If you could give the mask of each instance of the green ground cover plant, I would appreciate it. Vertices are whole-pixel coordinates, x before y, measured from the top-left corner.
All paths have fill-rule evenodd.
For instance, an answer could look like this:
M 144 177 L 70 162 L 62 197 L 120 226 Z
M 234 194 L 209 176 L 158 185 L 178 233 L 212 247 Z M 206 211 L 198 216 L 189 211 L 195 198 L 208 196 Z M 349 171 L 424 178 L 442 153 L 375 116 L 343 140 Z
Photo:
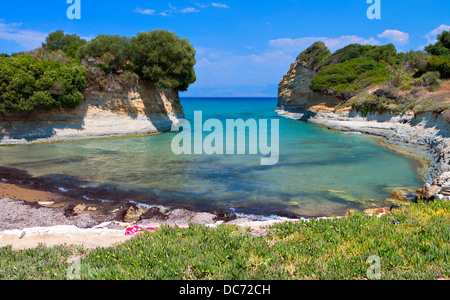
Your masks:
M 80 279 L 125 279 L 166 280 L 176 279 L 185 280 L 238 280 L 257 279 L 278 280 L 297 279 L 316 280 L 339 279 L 347 280 L 358 279 L 367 279 L 370 266 L 369 257 L 376 256 L 380 261 L 380 278 L 388 280 L 430 280 L 450 277 L 450 202 L 440 201 L 433 202 L 421 202 L 400 207 L 381 217 L 371 217 L 358 212 L 344 218 L 280 224 L 268 228 L 266 235 L 256 236 L 249 230 L 232 225 L 223 225 L 215 229 L 198 225 L 183 229 L 164 227 L 160 230 L 135 237 L 123 244 L 113 248 L 85 251 L 82 247 L 62 246 L 47 248 L 42 246 L 32 250 L 12 251 L 10 247 L 0 249 L 0 279 L 67 279 L 67 270 L 76 264 L 67 260 L 74 254 L 80 256 L 78 274 Z

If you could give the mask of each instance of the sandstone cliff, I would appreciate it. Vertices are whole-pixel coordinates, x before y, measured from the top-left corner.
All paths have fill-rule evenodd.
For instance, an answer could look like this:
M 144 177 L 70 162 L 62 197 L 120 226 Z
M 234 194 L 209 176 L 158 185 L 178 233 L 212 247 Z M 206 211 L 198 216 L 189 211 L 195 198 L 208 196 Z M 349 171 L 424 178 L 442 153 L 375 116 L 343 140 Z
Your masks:
M 310 108 L 316 106 L 327 106 L 334 107 L 340 103 L 339 99 L 331 95 L 313 92 L 309 86 L 312 80 L 317 74 L 315 71 L 306 66 L 299 57 L 296 62 L 291 65 L 289 71 L 283 78 L 279 84 L 278 101 L 278 110 L 282 111 L 302 113 L 306 113 L 310 112 Z
M 178 91 L 174 89 L 154 88 L 149 86 L 140 85 L 127 91 L 115 92 L 103 92 L 88 90 L 84 91 L 84 99 L 77 109 L 59 109 L 48 111 L 33 112 L 29 114 L 17 113 L 0 113 L 0 144 L 17 144 L 31 142 L 41 142 L 104 137 L 132 134 L 140 134 L 165 131 L 170 130 L 173 121 L 184 116 L 183 109 L 180 103 Z

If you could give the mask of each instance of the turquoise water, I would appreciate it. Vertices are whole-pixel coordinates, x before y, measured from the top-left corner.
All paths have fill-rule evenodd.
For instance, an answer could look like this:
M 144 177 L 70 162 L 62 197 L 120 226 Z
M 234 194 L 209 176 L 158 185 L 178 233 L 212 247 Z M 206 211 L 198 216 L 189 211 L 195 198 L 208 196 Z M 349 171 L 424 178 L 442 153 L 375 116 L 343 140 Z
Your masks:
M 186 205 L 202 210 L 214 208 L 232 209 L 239 213 L 272 215 L 291 214 L 302 216 L 320 216 L 341 215 L 350 209 L 364 209 L 374 204 L 382 205 L 394 189 L 413 190 L 422 185 L 422 179 L 417 173 L 416 164 L 408 158 L 379 145 L 379 141 L 373 137 L 349 134 L 330 130 L 318 125 L 279 117 L 275 111 L 277 98 L 239 98 L 225 99 L 190 98 L 181 100 L 187 119 L 193 121 L 194 111 L 202 111 L 204 120 L 215 117 L 225 123 L 225 119 L 278 119 L 280 128 L 280 153 L 278 165 L 262 166 L 260 162 L 261 155 L 174 155 L 171 150 L 171 142 L 176 133 L 166 133 L 150 136 L 5 147 L 0 147 L 0 166 L 16 168 L 27 171 L 30 175 L 58 180 L 63 184 L 78 184 L 85 187 L 116 186 L 123 190 L 147 193 L 148 197 L 139 201 L 149 205 Z

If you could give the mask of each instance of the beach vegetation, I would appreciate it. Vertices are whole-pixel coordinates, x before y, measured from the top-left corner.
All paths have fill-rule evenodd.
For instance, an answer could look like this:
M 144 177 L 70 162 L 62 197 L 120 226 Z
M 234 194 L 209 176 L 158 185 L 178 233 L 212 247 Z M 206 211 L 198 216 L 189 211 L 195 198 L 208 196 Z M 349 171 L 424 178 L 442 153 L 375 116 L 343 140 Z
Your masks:
M 380 279 L 385 280 L 430 280 L 450 278 L 450 267 L 448 263 L 450 252 L 450 202 L 438 200 L 434 202 L 420 202 L 416 204 L 402 205 L 381 217 L 371 217 L 357 211 L 347 217 L 283 223 L 267 227 L 263 235 L 254 234 L 253 230 L 231 225 L 222 225 L 217 228 L 191 224 L 190 228 L 173 228 L 165 227 L 153 232 L 147 232 L 113 248 L 100 248 L 82 251 L 79 247 L 67 245 L 49 248 L 42 246 L 35 249 L 14 251 L 10 247 L 0 248 L 0 279 L 67 279 L 67 271 L 76 264 L 68 259 L 75 254 L 81 259 L 77 261 L 79 279 L 90 280 L 114 280 L 133 279 L 156 280 L 317 280 L 344 280 L 367 279 L 371 265 L 367 258 L 375 256 L 380 260 Z
M 437 36 L 437 41 L 435 44 L 431 44 L 425 47 L 425 51 L 433 55 L 438 56 L 443 56 L 450 55 L 450 31 L 445 31 L 445 29 L 442 33 Z

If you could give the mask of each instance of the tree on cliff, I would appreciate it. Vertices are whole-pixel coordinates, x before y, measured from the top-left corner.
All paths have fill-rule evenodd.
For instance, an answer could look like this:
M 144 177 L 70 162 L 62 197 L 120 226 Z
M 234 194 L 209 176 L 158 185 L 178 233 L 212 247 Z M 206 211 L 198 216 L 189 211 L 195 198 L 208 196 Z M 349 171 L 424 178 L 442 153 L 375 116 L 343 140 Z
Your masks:
M 140 79 L 162 88 L 173 88 L 179 91 L 185 91 L 196 79 L 194 68 L 196 62 L 194 49 L 188 40 L 177 37 L 174 33 L 162 29 L 149 32 L 142 32 L 132 38 L 115 35 L 100 35 L 91 41 L 87 42 L 75 34 L 66 34 L 62 31 L 55 31 L 47 37 L 41 48 L 25 53 L 19 53 L 12 56 L 0 55 L 0 111 L 11 112 L 30 112 L 36 109 L 71 108 L 77 107 L 84 96 L 80 93 L 86 88 L 94 88 L 103 89 L 111 92 L 135 87 Z
M 428 72 L 439 71 L 441 78 L 450 78 L 450 31 L 444 31 L 438 35 L 437 40 L 435 44 L 428 45 L 425 49 L 428 53 L 432 55 L 432 58 L 422 72 L 423 73 Z
M 174 33 L 163 30 L 156 30 L 148 32 L 142 32 L 131 38 L 115 35 L 100 35 L 83 46 L 79 48 L 77 55 L 79 59 L 84 60 L 94 58 L 98 68 L 102 69 L 106 74 L 118 74 L 128 71 L 127 74 L 135 73 L 139 78 L 152 83 L 157 87 L 170 88 L 174 88 L 180 91 L 185 91 L 196 79 L 194 68 L 196 62 L 194 49 L 188 40 L 177 37 Z
M 157 87 L 175 88 L 180 91 L 186 91 L 190 84 L 196 81 L 194 66 L 196 62 L 195 57 L 195 50 L 188 40 L 177 37 L 174 33 L 164 30 L 156 30 L 149 32 L 141 32 L 136 36 L 131 38 L 130 49 L 131 47 L 131 60 L 134 66 L 136 73 L 143 79 L 150 81 Z
M 433 55 L 450 55 L 450 31 L 443 31 L 442 33 L 437 36 L 437 42 L 434 44 L 428 45 L 425 49 L 427 52 Z
M 80 59 L 95 58 L 106 72 L 116 73 L 122 70 L 126 67 L 126 62 L 130 59 L 129 44 L 130 39 L 128 37 L 116 35 L 100 35 L 90 41 L 85 45 L 79 48 L 77 54 Z
M 47 36 L 45 43 L 42 44 L 43 49 L 49 51 L 56 51 L 61 50 L 68 56 L 73 58 L 76 54 L 78 48 L 87 43 L 87 41 L 83 39 L 76 34 L 65 34 L 62 30 L 58 30 L 51 33 Z

